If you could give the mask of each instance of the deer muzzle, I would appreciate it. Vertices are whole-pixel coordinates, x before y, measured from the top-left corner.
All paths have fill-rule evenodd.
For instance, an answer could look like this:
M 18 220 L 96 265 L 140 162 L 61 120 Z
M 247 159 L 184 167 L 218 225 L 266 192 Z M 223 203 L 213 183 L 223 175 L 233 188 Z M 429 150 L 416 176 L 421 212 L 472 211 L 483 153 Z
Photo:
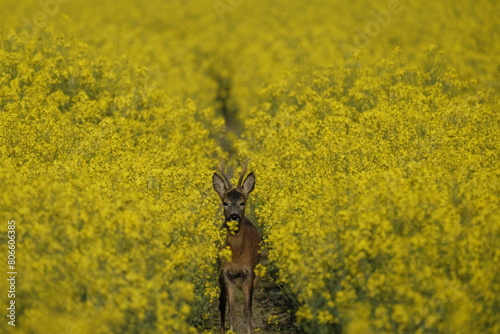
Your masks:
M 228 221 L 235 221 L 240 222 L 241 220 L 241 216 L 238 214 L 230 214 L 228 218 Z

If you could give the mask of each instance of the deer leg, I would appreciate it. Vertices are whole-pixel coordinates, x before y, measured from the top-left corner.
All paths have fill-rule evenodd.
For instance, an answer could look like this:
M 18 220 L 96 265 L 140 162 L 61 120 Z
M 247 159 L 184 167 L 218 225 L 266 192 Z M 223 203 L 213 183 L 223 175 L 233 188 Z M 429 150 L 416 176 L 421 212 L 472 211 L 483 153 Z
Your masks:
M 229 307 L 229 320 L 230 330 L 234 332 L 235 312 L 235 285 L 236 283 L 235 278 L 230 277 L 226 277 L 226 280 L 225 280 L 227 295 Z
M 226 286 L 223 272 L 222 271 L 219 277 L 220 295 L 219 304 L 219 308 L 221 320 L 221 328 L 220 333 L 223 334 L 225 333 L 225 315 L 227 296 L 227 288 Z
M 236 311 L 234 308 L 234 292 L 236 284 L 237 283 L 233 280 L 230 279 L 226 281 L 227 291 L 227 295 L 229 307 L 229 329 L 234 332 L 234 319 Z
M 244 301 L 244 313 L 246 320 L 247 326 L 247 330 L 248 334 L 253 333 L 252 322 L 251 324 L 252 312 L 252 301 L 254 286 L 255 276 L 252 272 L 242 276 L 242 286 Z
M 223 284 L 225 288 L 224 305 L 224 309 L 222 305 L 221 307 L 222 301 L 219 305 L 219 310 L 221 310 L 221 326 L 223 321 L 223 316 L 225 309 L 225 303 L 226 299 L 229 307 L 229 329 L 234 332 L 234 320 L 235 316 L 234 301 L 234 292 L 236 285 L 236 276 L 232 272 L 228 271 L 224 271 L 221 275 L 220 279 L 221 285 Z M 224 333 L 222 328 L 220 333 Z M 221 290 L 222 292 L 222 285 Z

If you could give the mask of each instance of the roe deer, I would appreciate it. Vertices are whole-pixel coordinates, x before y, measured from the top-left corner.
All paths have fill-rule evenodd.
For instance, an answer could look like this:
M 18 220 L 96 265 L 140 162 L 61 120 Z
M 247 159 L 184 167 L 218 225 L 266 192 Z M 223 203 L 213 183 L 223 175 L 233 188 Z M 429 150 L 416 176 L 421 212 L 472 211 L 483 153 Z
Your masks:
M 230 260 L 221 258 L 221 272 L 219 277 L 220 291 L 219 307 L 221 318 L 221 334 L 225 334 L 225 320 L 226 300 L 229 305 L 229 317 L 230 331 L 234 330 L 235 307 L 234 303 L 236 279 L 241 279 L 244 301 L 244 313 L 249 334 L 253 332 L 251 321 L 252 315 L 252 297 L 256 276 L 254 272 L 255 267 L 259 261 L 260 253 L 260 234 L 251 221 L 245 217 L 245 204 L 255 185 L 255 176 L 252 171 L 244 180 L 247 169 L 247 161 L 243 166 L 243 170 L 236 187 L 232 186 L 230 179 L 224 171 L 223 161 L 221 160 L 220 169 L 222 177 L 214 172 L 212 180 L 214 188 L 222 200 L 224 211 L 225 221 L 223 227 L 227 230 L 226 245 L 230 247 L 232 256 Z

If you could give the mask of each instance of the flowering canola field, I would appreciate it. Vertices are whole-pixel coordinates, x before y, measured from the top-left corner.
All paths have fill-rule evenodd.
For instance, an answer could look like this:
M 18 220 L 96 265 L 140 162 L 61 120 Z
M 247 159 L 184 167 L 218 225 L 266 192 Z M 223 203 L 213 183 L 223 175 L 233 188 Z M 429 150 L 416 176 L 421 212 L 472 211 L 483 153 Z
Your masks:
M 466 82 L 453 81 L 453 74 L 444 74 L 435 79 L 392 62 L 384 62 L 380 67 L 365 72 L 357 69 L 327 70 L 314 73 L 284 86 L 269 87 L 265 93 L 267 101 L 253 111 L 239 147 L 247 154 L 259 152 L 254 159 L 263 187 L 256 189 L 258 218 L 264 223 L 266 239 L 278 278 L 288 287 L 299 305 L 297 317 L 302 320 L 310 333 L 390 333 L 497 333 L 500 329 L 499 308 L 500 210 L 500 172 L 499 159 L 500 118 L 497 105 L 488 102 L 488 97 L 474 91 L 472 95 Z
M 247 156 L 258 180 L 249 205 L 269 251 L 270 266 L 266 268 L 292 299 L 298 325 L 307 333 L 500 333 L 500 119 L 498 95 L 500 91 L 500 30 L 495 2 L 380 0 L 287 2 L 283 0 L 257 1 L 150 1 L 6 0 L 0 6 L 5 16 L 0 24 L 0 250 L 3 274 L 7 272 L 8 221 L 16 221 L 16 271 L 15 297 L 9 297 L 9 281 L 0 280 L 0 306 L 4 310 L 15 300 L 15 327 L 3 313 L 0 333 L 216 333 L 218 315 L 213 307 L 218 293 L 216 263 L 222 238 L 219 205 L 210 180 L 220 157 L 229 158 L 232 169 Z

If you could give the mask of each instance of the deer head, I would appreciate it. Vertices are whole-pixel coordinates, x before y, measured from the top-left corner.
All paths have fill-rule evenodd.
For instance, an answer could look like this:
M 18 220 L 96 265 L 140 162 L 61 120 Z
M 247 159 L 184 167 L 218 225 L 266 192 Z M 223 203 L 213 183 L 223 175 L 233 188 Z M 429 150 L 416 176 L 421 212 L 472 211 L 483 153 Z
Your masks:
M 245 205 L 250 193 L 254 189 L 255 183 L 255 176 L 253 172 L 249 173 L 245 179 L 245 175 L 247 171 L 247 165 L 248 161 L 245 162 L 243 166 L 243 170 L 239 178 L 238 185 L 234 188 L 230 180 L 230 179 L 225 172 L 223 161 L 221 159 L 220 169 L 222 177 L 215 173 L 214 172 L 212 180 L 214 189 L 218 194 L 222 201 L 225 219 L 226 222 L 233 221 L 239 223 L 245 218 Z

